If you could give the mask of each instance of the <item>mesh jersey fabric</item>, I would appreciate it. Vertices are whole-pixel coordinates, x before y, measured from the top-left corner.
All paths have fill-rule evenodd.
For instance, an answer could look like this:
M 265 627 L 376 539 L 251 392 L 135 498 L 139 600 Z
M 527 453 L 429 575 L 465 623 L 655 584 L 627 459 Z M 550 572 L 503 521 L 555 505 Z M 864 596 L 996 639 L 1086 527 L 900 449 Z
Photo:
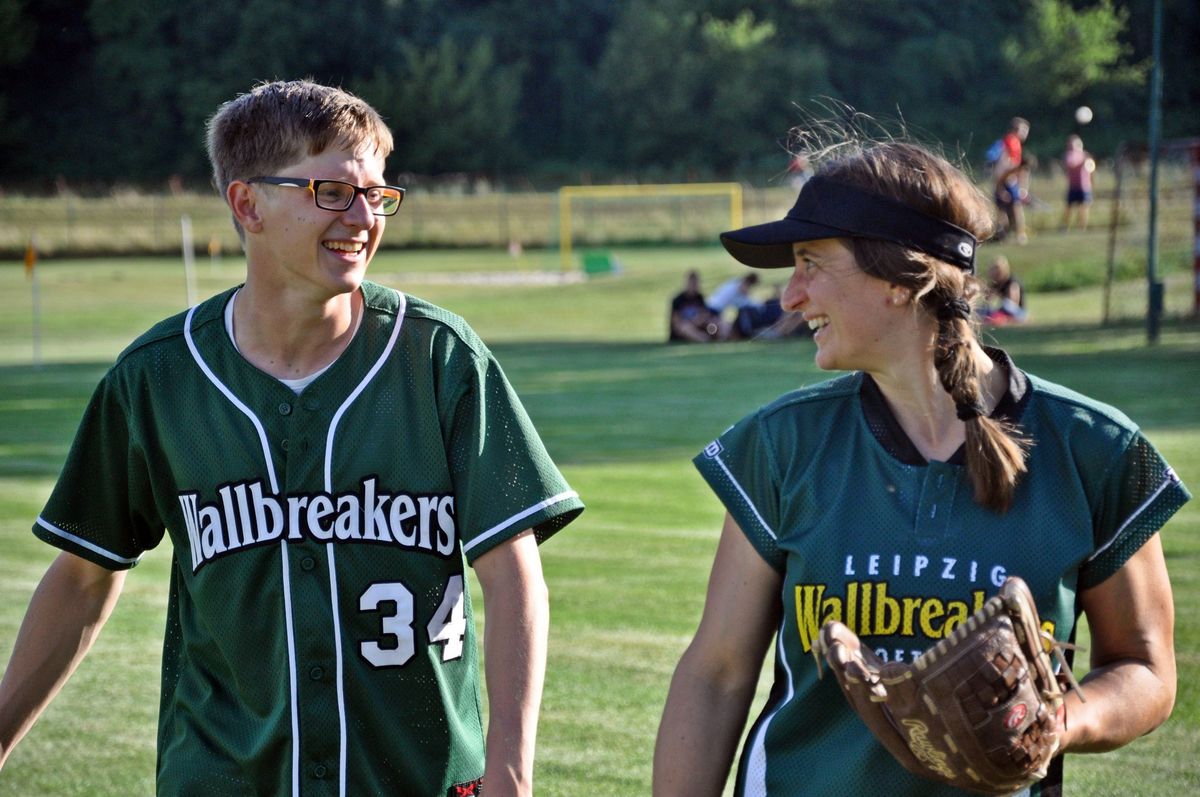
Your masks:
M 299 395 L 239 356 L 223 327 L 222 312 L 231 290 L 156 326 L 124 351 L 92 396 L 62 474 L 33 531 L 47 542 L 109 568 L 130 567 L 167 533 L 174 552 L 163 658 L 158 765 L 159 791 L 172 794 L 354 794 L 437 795 L 483 774 L 483 743 L 475 630 L 463 566 L 530 526 L 541 543 L 577 516 L 584 506 L 557 470 L 494 357 L 461 318 L 435 306 L 369 282 L 362 285 L 366 317 L 341 358 Z
M 997 591 L 1006 575 L 1019 575 L 1029 583 L 1045 626 L 1060 640 L 1070 640 L 1076 628 L 1076 592 L 1109 577 L 1191 496 L 1131 420 L 1112 408 L 1034 376 L 1017 372 L 1004 403 L 1033 444 L 1012 508 L 1001 516 L 976 504 L 960 456 L 948 462 L 913 460 L 910 446 L 889 438 L 900 426 L 868 417 L 864 404 L 869 376 L 855 372 L 788 394 L 736 423 L 694 459 L 697 468 L 759 553 L 782 575 L 782 617 L 775 649 L 775 680 L 768 702 L 750 730 L 737 775 L 736 795 L 844 794 L 945 795 L 960 793 L 909 774 L 867 731 L 839 691 L 836 678 L 818 679 L 810 650 L 826 619 L 846 622 L 882 659 L 908 662 L 941 639 Z M 1031 794 L 1054 794 L 1060 772 L 1033 788 Z M 1012 396 L 1013 384 L 1023 385 L 1024 396 Z

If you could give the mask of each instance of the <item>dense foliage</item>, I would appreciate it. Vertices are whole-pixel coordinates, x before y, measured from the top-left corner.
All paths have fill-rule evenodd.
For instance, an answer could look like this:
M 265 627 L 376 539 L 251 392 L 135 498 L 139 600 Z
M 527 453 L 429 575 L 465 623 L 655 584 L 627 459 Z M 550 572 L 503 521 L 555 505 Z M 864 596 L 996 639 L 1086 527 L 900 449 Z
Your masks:
M 261 80 L 307 76 L 349 88 L 377 105 L 395 131 L 398 147 L 390 168 L 421 175 L 468 173 L 506 181 L 733 178 L 765 182 L 782 171 L 787 132 L 808 111 L 820 114 L 843 103 L 878 117 L 901 121 L 916 136 L 934 138 L 976 161 L 1013 114 L 1033 121 L 1029 149 L 1048 157 L 1058 153 L 1077 105 L 1088 104 L 1097 115 L 1086 131 L 1089 149 L 1110 154 L 1121 140 L 1145 140 L 1153 0 L 539 0 L 365 0 L 337 5 L 313 0 L 35 0 L 0 0 L 0 174 L 5 188 L 124 183 L 159 187 L 172 174 L 198 185 L 205 180 L 203 123 L 218 104 Z M 1200 134 L 1200 79 L 1191 61 L 1200 39 L 1200 6 L 1193 0 L 1165 0 L 1163 133 L 1166 138 Z

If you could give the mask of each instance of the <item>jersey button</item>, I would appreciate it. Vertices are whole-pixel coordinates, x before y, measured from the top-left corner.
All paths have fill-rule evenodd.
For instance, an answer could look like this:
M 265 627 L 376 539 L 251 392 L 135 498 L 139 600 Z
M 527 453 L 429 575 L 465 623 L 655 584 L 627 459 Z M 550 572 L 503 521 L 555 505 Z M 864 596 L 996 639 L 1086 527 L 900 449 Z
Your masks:
M 316 764 L 312 769 L 312 774 L 315 778 L 320 779 L 324 778 L 327 773 L 327 769 L 324 765 L 320 764 Z
M 300 563 L 301 568 L 305 571 L 311 571 L 315 566 L 315 560 L 311 557 L 304 557 Z
M 289 447 L 289 440 L 284 438 L 281 442 L 281 449 L 284 451 L 288 451 Z
M 310 670 L 309 674 L 311 679 L 315 681 L 319 680 L 323 677 L 324 673 L 324 669 L 320 666 L 313 666 Z
M 281 415 L 288 416 L 292 411 L 292 405 L 286 402 L 283 402 L 278 405 L 278 410 Z

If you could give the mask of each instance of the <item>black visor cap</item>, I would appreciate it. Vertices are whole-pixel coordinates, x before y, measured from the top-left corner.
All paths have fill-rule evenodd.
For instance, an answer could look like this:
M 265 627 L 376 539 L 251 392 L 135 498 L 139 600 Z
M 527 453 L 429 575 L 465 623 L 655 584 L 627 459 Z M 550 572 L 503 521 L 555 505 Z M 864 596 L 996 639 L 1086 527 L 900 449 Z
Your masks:
M 953 224 L 923 213 L 893 200 L 822 176 L 817 174 L 804 185 L 794 206 L 782 220 L 746 227 L 721 234 L 720 238 L 727 251 L 742 264 L 758 268 L 791 268 L 794 264 L 793 243 L 830 238 L 858 237 L 892 242 L 949 262 L 970 273 L 975 272 L 975 253 L 979 242 L 970 232 Z

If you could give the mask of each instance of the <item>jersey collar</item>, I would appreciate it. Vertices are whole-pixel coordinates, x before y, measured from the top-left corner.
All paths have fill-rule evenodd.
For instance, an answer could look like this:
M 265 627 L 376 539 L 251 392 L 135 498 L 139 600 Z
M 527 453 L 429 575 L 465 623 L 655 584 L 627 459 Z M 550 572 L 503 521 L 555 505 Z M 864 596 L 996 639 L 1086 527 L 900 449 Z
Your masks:
M 875 380 L 868 374 L 864 373 L 860 389 L 860 399 L 865 420 L 872 433 L 889 454 L 906 465 L 925 466 L 928 462 L 907 436 L 892 412 Z M 1015 366 L 1009 355 L 1002 349 L 984 346 L 984 350 L 993 361 L 1007 373 L 1007 388 L 989 417 L 993 419 L 1017 425 L 1029 398 L 1029 383 L 1025 374 Z M 952 464 L 965 465 L 965 449 L 961 447 L 947 460 Z

